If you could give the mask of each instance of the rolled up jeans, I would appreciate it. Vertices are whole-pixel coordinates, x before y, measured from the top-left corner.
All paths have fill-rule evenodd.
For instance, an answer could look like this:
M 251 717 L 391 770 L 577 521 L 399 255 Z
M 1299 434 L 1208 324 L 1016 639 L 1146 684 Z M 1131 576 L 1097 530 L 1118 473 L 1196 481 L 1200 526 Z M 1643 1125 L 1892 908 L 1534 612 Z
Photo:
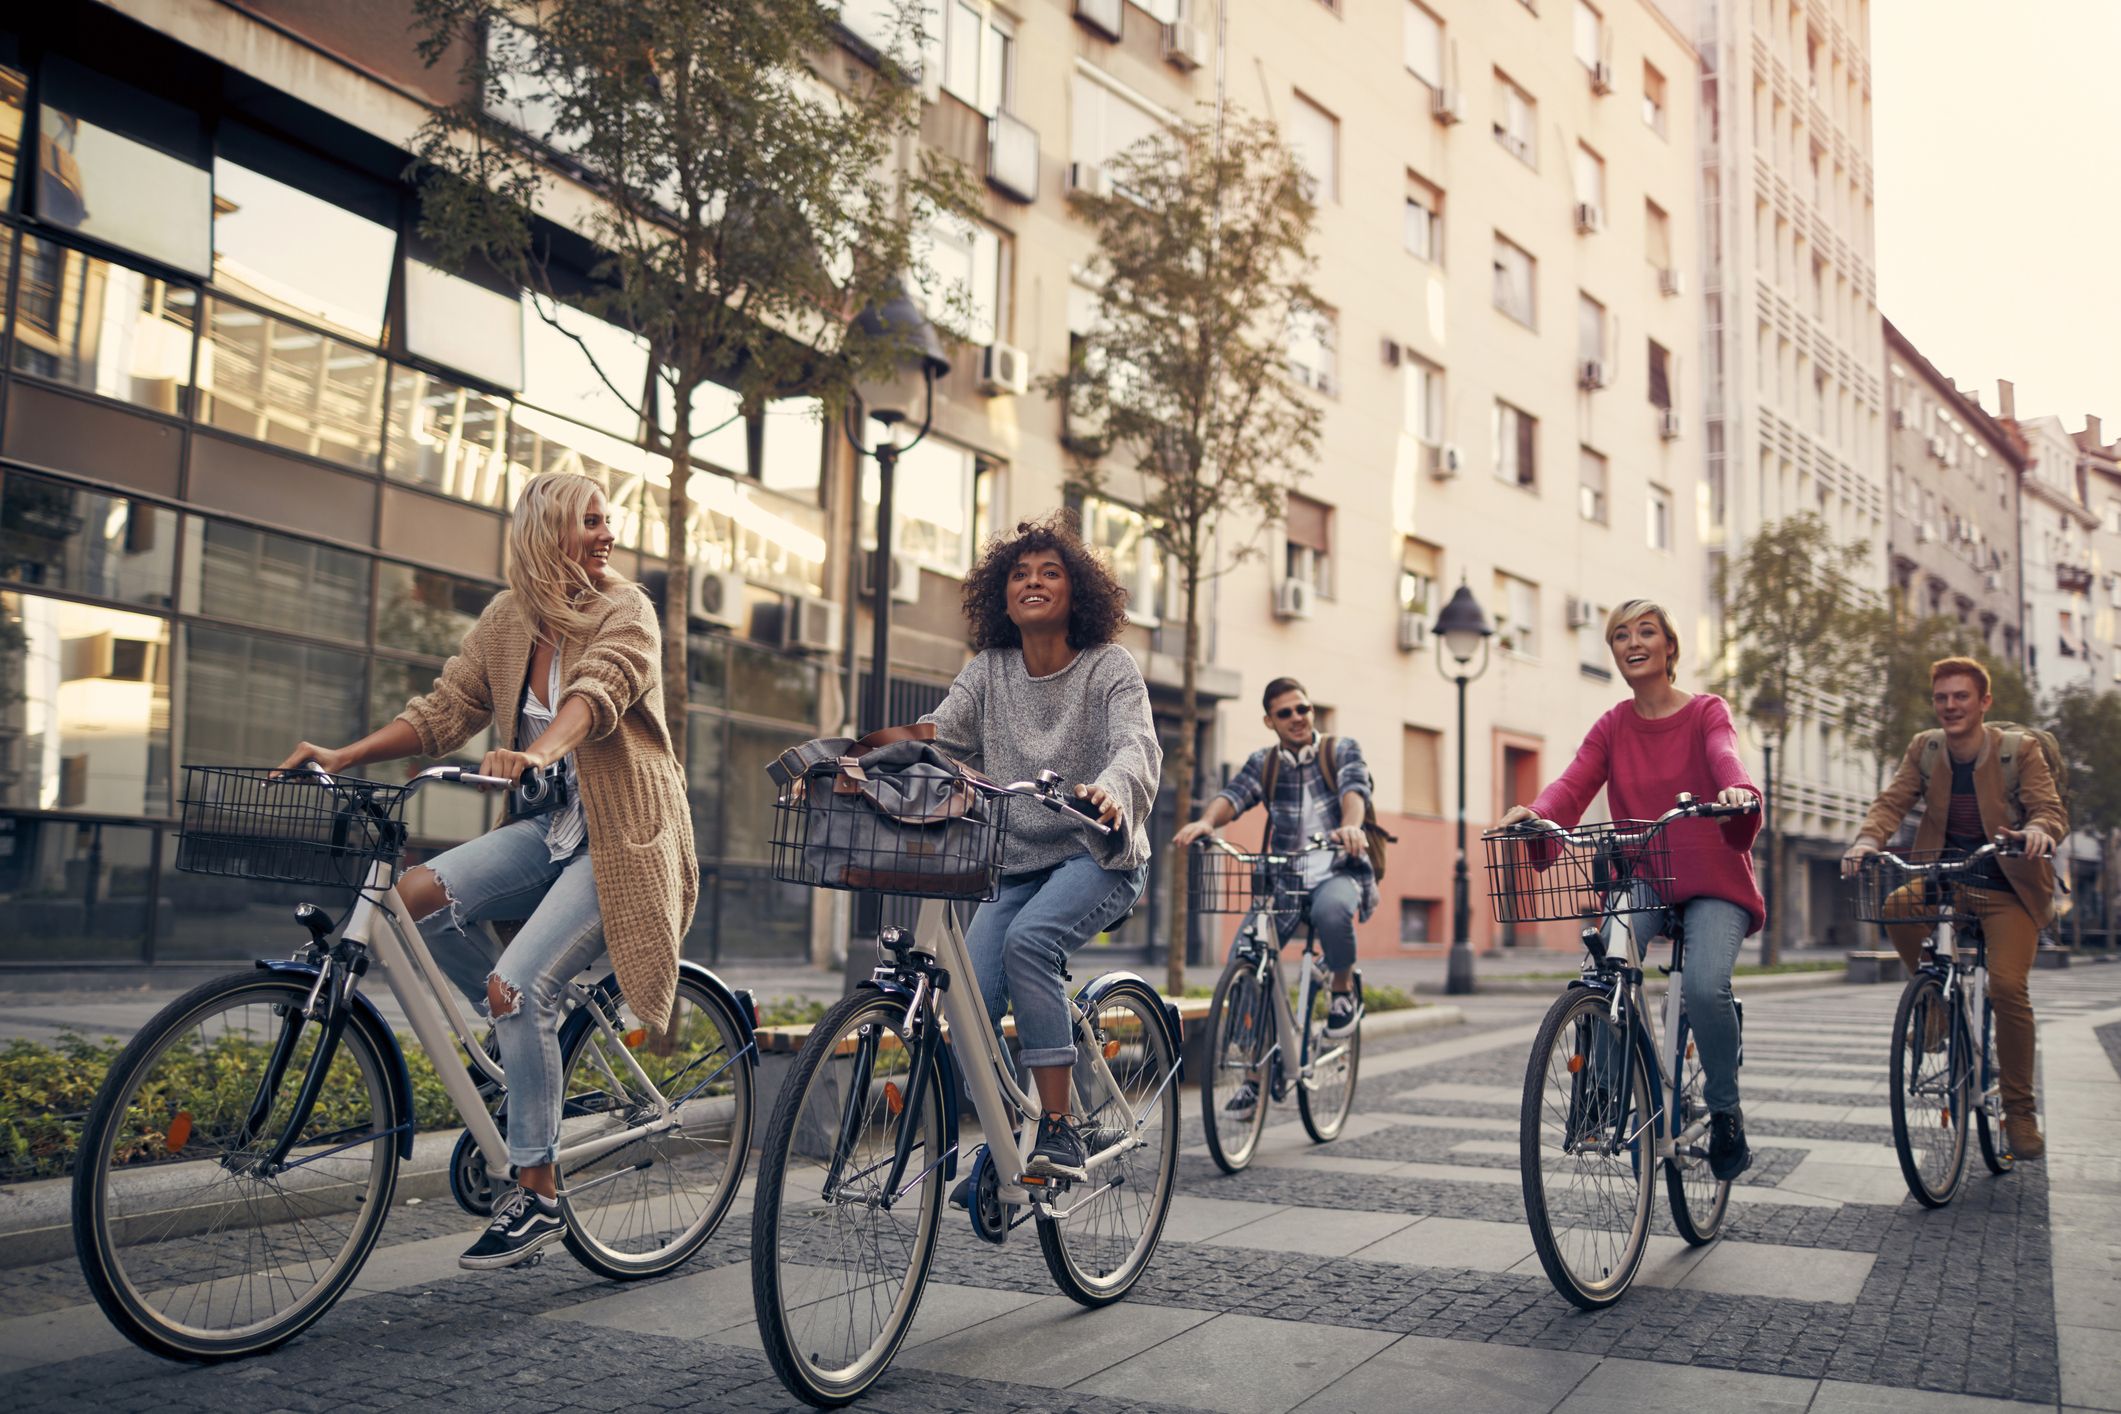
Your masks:
M 1072 1065 L 1076 1059 L 1073 1014 L 1062 983 L 1067 959 L 1073 952 L 1124 916 L 1141 894 L 1147 875 L 1146 863 L 1127 870 L 1107 870 L 1085 853 L 1050 869 L 1003 876 L 997 898 L 979 907 L 966 934 L 967 945 L 988 1015 L 997 1026 L 1014 1001 L 1021 1064 L 1028 1067 Z
M 543 820 L 518 821 L 453 848 L 427 862 L 449 898 L 446 906 L 420 923 L 422 934 L 441 968 L 482 1013 L 486 1010 L 488 977 L 498 978 L 518 1005 L 493 1020 L 508 1088 L 508 1144 L 510 1161 L 518 1170 L 555 1161 L 562 1099 L 561 1057 L 558 1035 L 565 985 L 603 952 L 604 937 L 587 840 L 563 861 L 551 861 Z M 497 960 L 484 966 L 485 947 L 467 927 L 482 921 L 526 920 Z
M 1711 1113 L 1727 1113 L 1740 1107 L 1738 1072 L 1740 1033 L 1731 980 L 1739 951 L 1750 926 L 1750 915 L 1743 907 L 1720 898 L 1696 897 L 1675 906 L 1662 905 L 1646 885 L 1636 883 L 1632 908 L 1620 911 L 1606 923 L 1607 936 L 1616 924 L 1630 927 L 1639 950 L 1646 951 L 1650 941 L 1670 935 L 1674 913 L 1683 921 L 1685 941 L 1682 977 L 1686 1019 L 1703 1069 L 1703 1101 Z M 1617 1070 L 1617 1056 L 1599 1056 L 1601 1074 Z

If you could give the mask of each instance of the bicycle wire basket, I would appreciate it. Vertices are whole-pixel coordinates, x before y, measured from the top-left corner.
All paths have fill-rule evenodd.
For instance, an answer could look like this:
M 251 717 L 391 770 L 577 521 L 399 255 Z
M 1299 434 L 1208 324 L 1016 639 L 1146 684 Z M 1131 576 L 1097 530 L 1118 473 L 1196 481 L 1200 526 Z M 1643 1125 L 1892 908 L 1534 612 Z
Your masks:
M 183 872 L 352 889 L 362 888 L 375 861 L 395 865 L 405 848 L 406 830 L 399 817 L 409 786 L 262 768 L 185 766 L 176 868 Z
M 1189 851 L 1188 870 L 1189 910 L 1207 915 L 1249 915 L 1255 912 L 1266 913 L 1280 923 L 1298 916 L 1307 898 L 1298 857 L 1275 854 L 1233 854 L 1202 842 Z
M 857 789 L 846 789 L 846 778 L 835 763 L 824 763 L 798 778 L 774 800 L 771 848 L 773 876 L 777 881 L 811 887 L 882 893 L 905 897 L 990 901 L 998 895 L 1010 796 L 981 790 L 965 777 L 931 770 L 873 774 Z
M 1963 876 L 1937 875 L 1924 872 L 1922 866 L 1964 860 L 1964 851 L 1954 849 L 1897 851 L 1898 862 L 1879 854 L 1864 857 L 1854 880 L 1857 915 L 1860 921 L 1884 924 L 1904 923 L 1931 924 L 1943 922 L 1966 923 L 1976 920 L 1965 894 Z
M 1668 897 L 1674 881 L 1670 845 L 1663 830 L 1656 830 L 1652 822 L 1618 821 L 1577 827 L 1567 833 L 1516 828 L 1486 832 L 1483 837 L 1491 903 L 1497 923 L 1509 924 L 1602 919 L 1634 909 L 1636 886 L 1646 886 L 1660 898 Z

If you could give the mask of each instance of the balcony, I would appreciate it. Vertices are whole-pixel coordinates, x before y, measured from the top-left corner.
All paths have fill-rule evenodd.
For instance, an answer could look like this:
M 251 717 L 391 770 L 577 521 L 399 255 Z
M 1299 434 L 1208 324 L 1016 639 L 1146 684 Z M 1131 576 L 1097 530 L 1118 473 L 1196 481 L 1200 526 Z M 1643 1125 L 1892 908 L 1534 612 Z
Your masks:
M 1005 111 L 999 111 L 989 120 L 987 150 L 986 177 L 988 184 L 1010 199 L 1023 203 L 1035 202 L 1039 191 L 1040 140 L 1036 129 Z
M 2093 585 L 2095 577 L 2090 567 L 2082 564 L 2058 563 L 2056 567 L 2057 590 L 2072 593 L 2088 593 Z

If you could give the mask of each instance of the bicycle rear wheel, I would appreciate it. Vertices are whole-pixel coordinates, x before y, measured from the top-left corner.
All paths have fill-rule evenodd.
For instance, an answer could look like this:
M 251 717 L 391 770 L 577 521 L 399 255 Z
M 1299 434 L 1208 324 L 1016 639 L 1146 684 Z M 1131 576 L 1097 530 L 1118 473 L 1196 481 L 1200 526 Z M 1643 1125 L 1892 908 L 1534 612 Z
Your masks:
M 945 1122 L 940 1071 L 932 1064 L 919 1082 L 920 1104 L 911 1103 L 915 1037 L 904 1030 L 905 1002 L 864 988 L 841 1000 L 813 1030 L 785 1082 L 765 1132 L 751 1241 L 754 1298 L 762 1345 L 783 1386 L 803 1401 L 826 1408 L 853 1401 L 885 1372 L 913 1322 L 935 1250 L 942 1201 Z M 900 1189 L 884 1191 L 902 1132 L 911 1146 Z
M 166 1357 L 207 1361 L 260 1353 L 284 1342 L 321 1317 L 352 1282 L 377 1240 L 395 1188 L 399 1123 L 390 1076 L 399 1063 L 388 1035 L 357 1010 L 347 1019 L 315 1106 L 284 1161 L 268 1166 L 265 1159 L 285 1132 L 323 1028 L 302 1018 L 312 979 L 255 971 L 210 980 L 169 1005 L 135 1036 L 113 1065 L 84 1123 L 74 1171 L 72 1219 L 76 1249 L 90 1291 L 116 1328 L 141 1348 Z
M 691 1257 L 715 1230 L 737 1195 L 750 1148 L 754 1075 L 737 1018 L 705 983 L 680 973 L 668 1027 L 652 1034 L 628 1008 L 614 978 L 597 988 L 597 1005 L 609 1010 L 617 1040 L 599 1029 L 585 1010 L 570 1018 L 563 1044 L 564 1103 L 558 1143 L 563 1150 L 655 1119 L 659 1097 L 669 1103 L 676 1124 L 585 1163 L 570 1164 L 560 1181 L 568 1249 L 590 1270 L 615 1279 L 637 1279 L 667 1272 Z M 625 1058 L 629 1053 L 649 1078 L 645 1087 Z
M 1231 960 L 1217 984 L 1206 1020 L 1208 1043 L 1206 1050 L 1209 1071 L 1200 1088 L 1205 1141 L 1211 1158 L 1224 1173 L 1237 1173 L 1250 1162 L 1262 1131 L 1269 1103 L 1267 1067 L 1261 1063 L 1276 1029 L 1271 999 L 1258 982 L 1256 963 L 1245 959 L 1241 949 Z M 1248 1079 L 1254 1085 L 1250 1111 L 1238 1112 L 1229 1108 Z
M 1520 1164 L 1527 1219 L 1539 1258 L 1551 1282 L 1566 1299 L 1586 1310 L 1608 1306 L 1622 1295 L 1636 1273 L 1647 1244 L 1656 1157 L 1649 1086 L 1639 1054 L 1628 1033 L 1612 1025 L 1604 992 L 1575 988 L 1555 1001 L 1540 1028 L 1528 1065 L 1520 1119 Z
M 1941 1207 L 1953 1198 L 1964 1170 L 1969 1106 L 1972 1096 L 1972 1055 L 1961 1021 L 1936 976 L 1922 971 L 1907 983 L 1897 1010 L 1892 1036 L 1890 1070 L 1890 1108 L 1896 1155 L 1911 1194 L 1926 1207 Z
M 1314 992 L 1311 1014 L 1304 1019 L 1306 1034 L 1303 1054 L 1312 1058 L 1308 1081 L 1300 1077 L 1297 1089 L 1298 1110 L 1303 1126 L 1314 1142 L 1327 1143 L 1339 1136 L 1352 1109 L 1360 1060 L 1361 1040 L 1360 1019 L 1355 1030 L 1340 1040 L 1329 1040 L 1324 1034 L 1331 995 L 1329 989 L 1321 988 Z
M 2015 1166 L 2015 1157 L 2010 1148 L 2007 1133 L 2002 1129 L 1999 1115 L 1992 1115 L 1988 1096 L 1985 1089 L 1974 1109 L 1980 1150 L 1985 1164 L 1993 1174 L 2001 1175 L 2012 1171 Z M 1994 1058 L 1993 1007 L 1984 1005 L 1981 1057 Z M 1988 1069 L 1986 1062 L 1981 1069 Z
M 1085 1128 L 1085 1152 L 1092 1158 L 1133 1136 L 1141 1141 L 1109 1164 L 1093 1168 L 1089 1180 L 1061 1199 L 1066 1216 L 1037 1221 L 1040 1245 L 1056 1285 L 1078 1303 L 1095 1308 L 1121 1299 L 1140 1276 L 1157 1246 L 1173 1194 L 1179 1115 L 1175 1073 L 1179 1060 L 1161 1023 L 1162 1000 L 1141 981 L 1127 980 L 1103 993 L 1091 1022 L 1105 1063 L 1102 1072 L 1082 1045 L 1081 1028 L 1072 1084 Z M 1135 1116 L 1131 1131 L 1124 1121 L 1127 1111 Z
M 1676 1153 L 1665 1164 L 1669 1205 L 1676 1229 L 1688 1245 L 1701 1246 L 1715 1239 L 1727 1214 L 1731 1184 L 1715 1177 L 1708 1164 L 1708 1111 L 1704 1098 L 1704 1074 L 1690 1025 L 1682 1010 L 1677 1044 L 1680 1076 L 1669 1120 Z M 1670 985 L 1681 985 L 1676 974 Z

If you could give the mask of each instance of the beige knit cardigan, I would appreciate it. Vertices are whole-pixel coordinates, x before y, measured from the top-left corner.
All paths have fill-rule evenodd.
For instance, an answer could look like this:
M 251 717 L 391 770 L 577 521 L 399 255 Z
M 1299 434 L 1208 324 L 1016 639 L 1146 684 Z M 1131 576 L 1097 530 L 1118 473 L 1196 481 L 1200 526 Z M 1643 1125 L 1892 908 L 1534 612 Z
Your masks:
M 561 703 L 579 696 L 591 710 L 592 726 L 575 750 L 593 874 L 610 955 L 625 997 L 641 1020 L 658 1029 L 667 1024 L 674 997 L 679 946 L 696 904 L 699 876 L 684 780 L 668 735 L 661 682 L 661 633 L 654 607 L 639 586 L 624 583 L 599 596 L 588 611 L 601 614 L 586 642 L 563 641 L 560 649 Z M 408 702 L 400 717 L 413 727 L 427 756 L 449 756 L 492 722 L 499 742 L 512 745 L 533 647 L 532 631 L 506 589 L 494 598 L 444 667 L 431 692 Z

